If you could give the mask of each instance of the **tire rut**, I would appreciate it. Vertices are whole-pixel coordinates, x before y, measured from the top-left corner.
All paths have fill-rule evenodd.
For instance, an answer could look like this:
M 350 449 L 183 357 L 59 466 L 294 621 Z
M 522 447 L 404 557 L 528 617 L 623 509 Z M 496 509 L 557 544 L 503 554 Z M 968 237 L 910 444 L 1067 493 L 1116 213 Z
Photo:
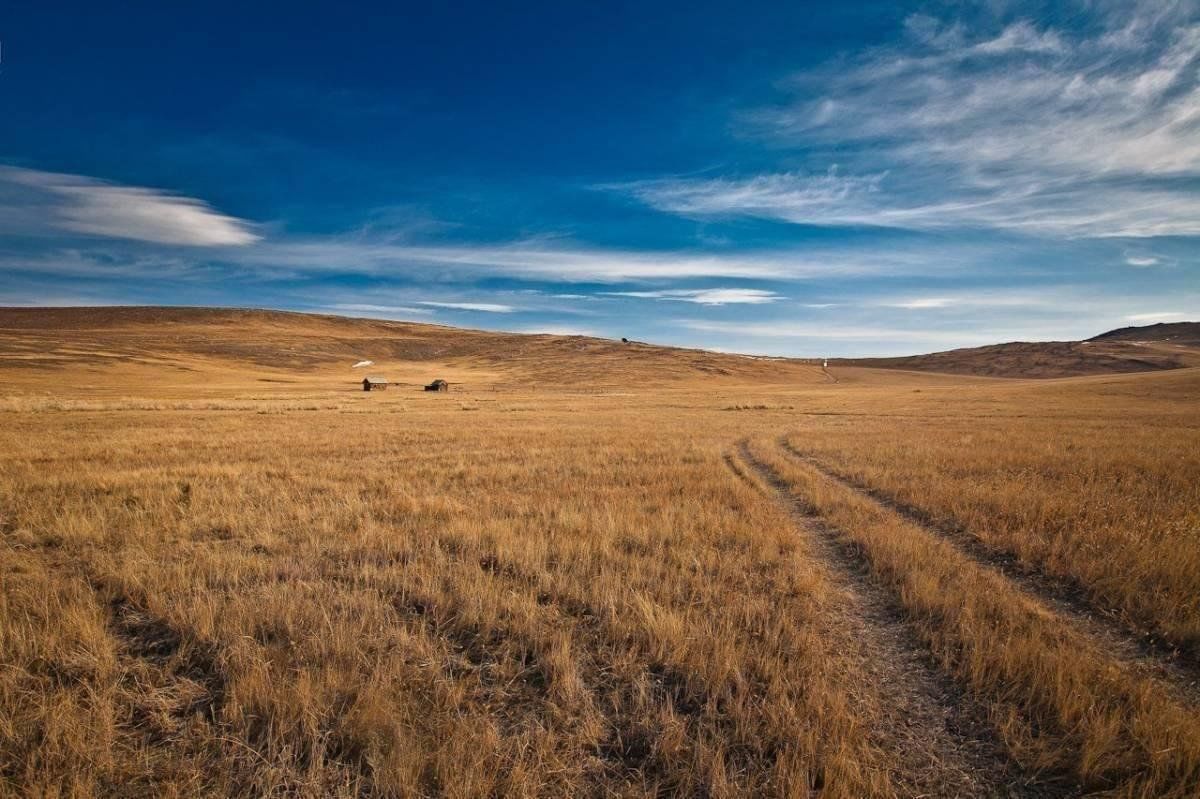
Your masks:
M 879 690 L 886 704 L 875 732 L 882 747 L 900 754 L 903 773 L 895 776 L 907 796 L 1057 797 L 1077 796 L 1077 789 L 1046 781 L 1027 771 L 1012 759 L 988 721 L 985 708 L 970 698 L 951 677 L 939 669 L 900 606 L 895 596 L 873 580 L 867 560 L 858 548 L 795 501 L 780 476 L 752 453 L 745 439 L 737 447 L 742 459 L 787 511 L 798 532 L 804 536 L 845 599 L 841 612 L 831 620 L 831 628 L 845 632 L 846 645 L 869 678 L 867 690 Z
M 748 473 L 745 465 L 734 451 L 723 453 L 722 460 L 726 467 L 732 473 L 742 482 L 756 492 L 761 492 L 762 488 L 757 482 L 755 478 Z
M 792 445 L 784 436 L 777 442 L 785 454 L 813 468 L 826 478 L 852 491 L 857 495 L 901 517 L 936 537 L 944 540 L 981 567 L 997 574 L 1007 580 L 1032 601 L 1045 607 L 1081 632 L 1101 643 L 1103 648 L 1134 669 L 1163 683 L 1177 698 L 1189 703 L 1200 705 L 1200 661 L 1154 633 L 1132 627 L 1114 613 L 1097 606 L 1090 598 L 1084 586 L 1076 581 L 1052 576 L 1019 559 L 1013 554 L 991 548 L 966 529 L 938 522 L 922 509 L 899 501 L 885 493 L 838 472 Z

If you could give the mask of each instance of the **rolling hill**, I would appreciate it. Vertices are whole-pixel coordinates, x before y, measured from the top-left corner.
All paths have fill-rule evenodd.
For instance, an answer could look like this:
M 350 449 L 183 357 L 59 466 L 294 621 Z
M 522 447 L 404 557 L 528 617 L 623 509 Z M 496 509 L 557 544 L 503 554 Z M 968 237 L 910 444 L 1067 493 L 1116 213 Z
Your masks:
M 781 384 L 821 384 L 831 379 L 811 360 L 754 357 L 581 336 L 492 332 L 425 324 L 265 310 L 170 307 L 76 307 L 68 308 L 0 308 L 0 373 L 10 385 L 46 385 L 48 372 L 64 371 L 75 385 L 112 386 L 135 383 L 201 389 L 219 382 L 312 386 L 348 386 L 368 372 L 414 386 L 439 377 L 474 386 L 599 387 L 633 388 L 668 385 L 694 379 Z M 1200 323 L 1176 323 L 1115 330 L 1081 342 L 1010 343 L 903 357 L 835 360 L 833 366 L 991 377 L 1045 378 L 1165 370 L 1200 364 Z M 351 365 L 364 359 L 375 363 L 366 370 L 351 370 Z
M 489 332 L 424 324 L 263 310 L 145 307 L 105 307 L 101 308 L 0 308 L 0 372 L 61 370 L 90 375 L 118 368 L 163 380 L 187 382 L 217 373 L 267 382 L 353 381 L 368 373 L 384 375 L 397 382 L 423 383 L 440 376 L 459 383 L 583 386 L 641 386 L 703 377 L 774 382 L 824 382 L 824 376 L 816 365 L 793 360 L 760 358 L 581 336 Z M 363 359 L 375 362 L 369 369 L 351 371 L 350 366 Z
M 1146 326 L 1125 327 L 1106 332 L 1088 340 L 1094 342 L 1120 342 L 1180 345 L 1190 347 L 1200 347 L 1200 322 L 1179 322 L 1175 323 L 1159 323 Z
M 1200 365 L 1200 323 L 1182 322 L 1123 328 L 1107 332 L 1083 341 L 1047 342 L 1015 342 L 911 356 L 841 360 L 835 363 L 866 367 L 994 377 L 1047 378 L 1154 371 Z

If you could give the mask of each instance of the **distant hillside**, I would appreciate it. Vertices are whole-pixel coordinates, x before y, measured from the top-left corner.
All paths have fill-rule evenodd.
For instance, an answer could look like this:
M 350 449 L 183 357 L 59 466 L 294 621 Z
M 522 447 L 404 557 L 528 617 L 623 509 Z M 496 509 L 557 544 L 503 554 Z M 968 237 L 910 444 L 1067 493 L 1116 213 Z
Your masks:
M 345 381 L 363 376 L 349 366 L 363 359 L 376 362 L 367 372 L 392 378 L 425 381 L 438 377 L 477 382 L 539 381 L 553 385 L 647 385 L 698 377 L 751 379 L 767 381 L 823 382 L 825 377 L 815 365 L 779 359 L 766 359 L 581 336 L 515 334 L 462 329 L 435 325 L 262 310 L 146 307 L 104 307 L 100 308 L 0 308 L 0 370 L 20 369 L 94 371 L 114 367 L 159 370 L 164 379 L 185 380 L 184 371 L 200 375 L 216 370 L 260 371 L 264 382 L 295 382 L 316 376 Z
M 1104 333 L 1085 341 L 1051 342 L 1015 342 L 911 356 L 846 360 L 838 361 L 845 365 L 995 377 L 1047 378 L 1164 370 L 1200 365 L 1200 323 L 1187 322 L 1124 328 Z
M 810 361 L 751 357 L 582 336 L 511 334 L 424 324 L 262 310 L 144 307 L 103 307 L 99 308 L 0 308 L 0 381 L 34 386 L 53 385 L 56 372 L 69 375 L 67 384 L 120 387 L 146 380 L 198 390 L 222 380 L 307 388 L 350 385 L 368 372 L 414 386 L 439 377 L 474 386 L 516 385 L 639 388 L 699 378 L 770 383 L 824 383 L 831 379 Z M 855 366 L 979 376 L 1042 378 L 1160 370 L 1200 364 L 1200 323 L 1176 323 L 1115 330 L 1083 342 L 1012 343 L 903 357 L 831 361 L 831 366 Z M 366 371 L 349 368 L 361 359 L 375 362 Z
M 1121 328 L 1103 333 L 1088 340 L 1093 342 L 1108 341 L 1146 342 L 1167 343 L 1200 348 L 1200 322 L 1178 322 L 1176 323 L 1160 323 L 1146 326 Z

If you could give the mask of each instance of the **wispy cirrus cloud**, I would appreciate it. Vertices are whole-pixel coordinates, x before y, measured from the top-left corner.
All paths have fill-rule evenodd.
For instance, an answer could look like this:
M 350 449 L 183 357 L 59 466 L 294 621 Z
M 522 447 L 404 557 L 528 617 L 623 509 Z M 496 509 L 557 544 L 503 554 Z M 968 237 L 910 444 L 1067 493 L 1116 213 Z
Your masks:
M 352 271 L 368 274 L 391 273 L 420 268 L 437 277 L 485 273 L 566 282 L 592 282 L 605 283 L 682 278 L 766 278 L 785 279 L 832 273 L 834 267 L 787 253 L 705 254 L 676 251 L 636 251 L 575 246 L 568 243 L 536 240 L 492 245 L 455 244 L 419 245 L 351 238 L 332 238 L 269 243 L 235 255 L 238 263 L 304 271 Z
M 831 325 L 827 323 L 784 321 L 751 322 L 747 323 L 704 320 L 681 320 L 677 323 L 688 330 L 735 335 L 752 338 L 834 340 L 871 340 L 881 342 L 903 341 L 929 343 L 943 342 L 949 344 L 966 340 L 972 342 L 992 342 L 995 336 L 984 333 L 971 334 L 958 331 L 953 332 L 859 324 Z
M 1070 304 L 1072 292 L 1080 293 L 1080 287 L 1060 286 L 1021 290 L 982 288 L 956 291 L 936 296 L 881 296 L 869 301 L 867 306 L 907 310 L 937 310 L 970 311 L 992 308 L 1000 309 L 1049 307 L 1055 308 Z
M 1149 322 L 1180 321 L 1185 319 L 1189 316 L 1183 312 L 1167 311 L 1159 311 L 1126 315 L 1126 320 L 1137 322 Z
M 635 197 L 660 210 L 692 217 L 752 216 L 794 223 L 827 226 L 882 227 L 930 231 L 969 228 L 1001 229 L 1036 235 L 1081 238 L 1200 236 L 1200 193 L 1164 185 L 1157 186 L 1124 177 L 1100 177 L 1085 182 L 1071 178 L 1048 179 L 1044 175 L 986 186 L 958 177 L 958 185 L 926 175 L 847 177 L 786 173 L 739 179 L 663 179 L 626 185 Z M 941 195 L 928 202 L 920 198 Z
M 544 325 L 534 325 L 510 331 L 523 334 L 540 335 L 579 336 L 596 336 L 597 334 L 594 329 L 569 325 L 551 324 Z
M 246 246 L 261 239 L 251 223 L 219 212 L 201 200 L 148 188 L 115 184 L 84 176 L 0 166 L 0 224 L 11 231 L 30 235 L 44 228 L 91 236 L 195 247 Z
M 634 250 L 599 247 L 551 239 L 536 239 L 494 244 L 411 244 L 357 237 L 329 237 L 271 241 L 222 255 L 231 262 L 250 268 L 305 273 L 353 273 L 376 276 L 418 273 L 427 280 L 450 280 L 482 275 L 505 275 L 513 278 L 571 283 L 665 282 L 688 279 L 810 280 L 825 277 L 849 277 L 896 273 L 915 275 L 946 270 L 945 248 L 935 259 L 922 249 L 894 247 L 885 252 L 848 251 L 818 247 L 712 252 L 685 250 Z M 964 257 L 978 257 L 971 246 L 950 248 Z
M 329 310 L 344 314 L 377 316 L 396 315 L 402 316 L 413 315 L 429 315 L 435 312 L 429 308 L 417 308 L 409 306 L 363 303 L 336 303 L 325 308 Z
M 768 304 L 784 299 L 781 295 L 768 290 L 739 288 L 712 288 L 708 289 L 671 289 L 644 291 L 604 292 L 608 296 L 676 301 L 704 305 L 749 304 Z
M 1175 256 L 1162 254 L 1158 252 L 1151 252 L 1132 250 L 1124 251 L 1124 264 L 1138 269 L 1167 268 L 1173 268 L 1179 265 L 1179 259 Z
M 435 308 L 505 314 L 512 313 L 518 310 L 514 306 L 496 303 L 476 302 L 423 301 L 418 304 Z
M 627 190 L 640 199 L 657 208 L 689 216 L 723 216 L 739 214 L 802 222 L 827 213 L 834 208 L 864 203 L 863 199 L 878 193 L 882 175 L 843 176 L 835 168 L 822 175 L 808 175 L 788 173 L 760 175 L 747 178 L 679 179 L 672 178 L 642 181 L 608 187 Z M 844 213 L 847 220 L 863 215 L 862 209 L 853 213 Z
M 677 281 L 735 279 L 785 282 L 944 274 L 966 263 L 987 267 L 988 251 L 972 245 L 942 245 L 933 253 L 926 247 L 891 246 L 886 252 L 811 245 L 746 251 L 646 250 L 618 249 L 560 240 L 530 239 L 504 243 L 409 243 L 349 234 L 320 237 L 276 237 L 237 247 L 192 248 L 70 242 L 28 250 L 0 245 L 0 269 L 78 277 L 140 279 L 285 281 L 353 274 L 374 279 L 406 279 L 422 285 L 441 286 L 497 277 L 557 284 L 643 284 L 669 286 Z M 755 304 L 768 298 L 757 289 L 682 289 L 675 294 L 703 304 Z M 549 297 L 570 300 L 595 299 L 598 292 L 550 291 Z
M 1087 34 L 1052 30 L 1023 19 L 984 33 L 925 17 L 910 18 L 908 37 L 901 43 L 794 76 L 784 83 L 788 101 L 744 114 L 743 128 L 774 146 L 800 152 L 808 163 L 841 163 L 837 169 L 698 178 L 667 178 L 626 184 L 621 188 L 657 209 L 688 216 L 753 216 L 814 225 L 868 225 L 914 229 L 987 228 L 1066 238 L 1200 236 L 1200 69 L 1200 14 L 1190 4 L 1138 4 L 1105 8 Z
M 1062 326 L 1054 323 L 1035 323 L 998 320 L 982 329 L 907 325 L 898 320 L 877 322 L 851 318 L 841 321 L 767 320 L 743 323 L 695 319 L 676 320 L 677 325 L 694 333 L 716 335 L 727 341 L 737 342 L 743 350 L 792 354 L 816 355 L 823 352 L 830 355 L 895 355 L 971 346 L 978 346 L 1018 340 L 1053 340 L 1063 336 Z M 1068 337 L 1091 335 L 1107 328 L 1085 322 Z
M 945 297 L 931 297 L 929 298 L 920 298 L 908 300 L 903 300 L 880 303 L 885 306 L 897 308 L 914 310 L 943 308 L 956 304 L 956 299 Z

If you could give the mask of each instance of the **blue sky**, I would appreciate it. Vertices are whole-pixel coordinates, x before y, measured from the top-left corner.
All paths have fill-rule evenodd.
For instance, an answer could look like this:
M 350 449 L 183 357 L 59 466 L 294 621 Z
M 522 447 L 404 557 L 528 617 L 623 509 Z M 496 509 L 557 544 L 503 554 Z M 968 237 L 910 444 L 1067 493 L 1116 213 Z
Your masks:
M 1200 317 L 1200 5 L 1094 1 L 1075 3 L 443 3 L 358 5 L 290 4 L 286 14 L 257 3 L 7 4 L 0 12 L 0 304 L 161 304 L 272 307 L 529 332 L 574 332 L 745 352 L 810 356 L 899 354 L 1005 341 L 1079 338 L 1120 326 Z

